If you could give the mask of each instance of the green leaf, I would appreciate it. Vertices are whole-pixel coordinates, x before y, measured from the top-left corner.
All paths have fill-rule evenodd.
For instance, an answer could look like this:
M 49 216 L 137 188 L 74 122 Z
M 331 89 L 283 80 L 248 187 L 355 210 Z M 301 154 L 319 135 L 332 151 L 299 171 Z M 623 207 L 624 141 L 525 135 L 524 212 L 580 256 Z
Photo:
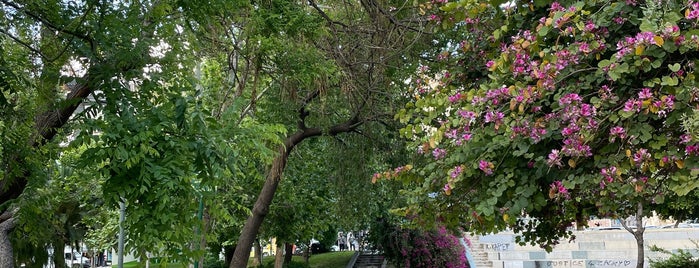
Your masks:
M 679 63 L 676 63 L 672 64 L 668 64 L 668 68 L 673 72 L 676 72 L 680 70 L 681 66 Z
M 665 76 L 664 75 L 661 79 L 661 85 L 670 86 L 675 86 L 679 84 L 677 77 Z

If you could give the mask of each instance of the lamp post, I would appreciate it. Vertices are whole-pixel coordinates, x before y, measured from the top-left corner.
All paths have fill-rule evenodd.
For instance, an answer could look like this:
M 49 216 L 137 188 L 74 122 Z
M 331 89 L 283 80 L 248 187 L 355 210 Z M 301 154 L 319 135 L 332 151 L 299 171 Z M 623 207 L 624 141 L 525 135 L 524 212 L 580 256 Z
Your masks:
M 125 203 L 123 199 L 119 202 L 120 210 L 119 226 L 118 247 L 118 263 L 117 267 L 119 268 L 123 268 L 124 240 L 124 230 L 123 223 L 125 219 Z

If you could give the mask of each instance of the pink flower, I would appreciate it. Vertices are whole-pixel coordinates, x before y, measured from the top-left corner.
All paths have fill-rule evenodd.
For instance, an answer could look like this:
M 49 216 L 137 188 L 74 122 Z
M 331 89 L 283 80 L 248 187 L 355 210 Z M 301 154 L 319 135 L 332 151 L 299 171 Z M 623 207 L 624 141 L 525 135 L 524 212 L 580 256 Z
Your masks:
M 680 143 L 684 144 L 688 143 L 692 140 L 692 136 L 689 134 L 684 134 L 680 136 Z
M 458 102 L 462 97 L 461 93 L 455 93 L 457 94 L 448 97 L 449 101 L 452 103 Z
M 675 99 L 674 95 L 667 95 L 667 96 L 661 99 L 664 103 L 667 108 L 671 110 L 674 109 L 674 99 Z
M 561 162 L 561 158 L 559 154 L 559 150 L 555 150 L 554 148 L 548 156 L 547 163 L 551 167 L 555 165 L 558 166 L 562 166 Z
M 492 175 L 494 166 L 491 162 L 483 160 L 480 160 L 479 163 L 479 169 L 483 171 L 486 175 Z
M 565 9 L 561 4 L 557 2 L 553 2 L 551 5 L 551 6 L 550 10 L 555 12 L 558 11 L 565 11 Z
M 574 93 L 570 93 L 564 96 L 559 99 L 559 104 L 562 106 L 573 103 L 574 102 L 578 102 L 582 101 L 582 99 L 578 94 Z
M 609 183 L 613 182 L 614 178 L 615 174 L 616 176 L 617 169 L 615 166 L 611 166 L 611 167 L 601 169 L 601 173 L 605 179 L 607 183 Z
M 645 160 L 650 158 L 651 156 L 651 154 L 647 152 L 647 149 L 639 149 L 633 156 L 633 162 L 638 166 L 640 166 Z
M 504 119 L 504 115 L 502 112 L 498 112 L 490 111 L 485 114 L 484 119 L 486 123 L 500 121 L 503 117 Z
M 635 99 L 630 99 L 625 103 L 623 111 L 626 112 L 640 112 L 641 109 L 643 104 L 642 105 L 642 101 Z
M 597 27 L 592 20 L 588 20 L 585 25 L 584 28 L 586 31 L 591 32 L 598 28 Z
M 463 167 L 461 166 L 457 166 L 451 171 L 450 176 L 451 178 L 455 178 L 459 176 L 462 172 L 463 171 Z
M 643 100 L 652 98 L 652 93 L 649 88 L 642 88 L 642 90 L 638 93 L 639 99 Z
M 620 126 L 615 126 L 610 129 L 610 137 L 613 142 L 616 136 L 620 138 L 623 139 L 626 137 L 626 132 L 624 128 Z
M 556 192 L 557 194 L 562 196 L 568 199 L 570 198 L 570 194 L 568 190 L 563 184 L 561 181 L 554 181 L 550 186 L 552 190 Z
M 444 149 L 439 148 L 435 148 L 432 153 L 435 160 L 438 160 L 444 158 L 446 155 L 446 150 Z
M 489 69 L 496 64 L 495 63 L 493 60 L 491 60 L 486 63 L 486 67 Z

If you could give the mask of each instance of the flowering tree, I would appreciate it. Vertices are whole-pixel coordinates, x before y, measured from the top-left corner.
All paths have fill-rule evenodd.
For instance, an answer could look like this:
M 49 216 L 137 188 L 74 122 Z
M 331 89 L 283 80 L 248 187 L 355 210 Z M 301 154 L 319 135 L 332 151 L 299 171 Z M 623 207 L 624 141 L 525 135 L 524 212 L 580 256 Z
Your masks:
M 433 13 L 432 20 L 444 30 L 438 37 L 441 51 L 435 53 L 437 63 L 425 63 L 411 81 L 413 98 L 397 116 L 406 125 L 401 134 L 412 141 L 418 154 L 412 169 L 378 176 L 382 178 L 399 178 L 410 184 L 413 204 L 402 212 L 423 219 L 436 219 L 450 226 L 459 226 L 475 232 L 488 232 L 509 228 L 522 233 L 523 239 L 549 249 L 560 238 L 568 236 L 573 221 L 583 224 L 585 215 L 594 214 L 622 218 L 637 216 L 637 228 L 626 226 L 639 242 L 639 266 L 643 263 L 642 217 L 671 196 L 682 196 L 695 190 L 699 183 L 696 179 L 699 149 L 695 118 L 699 95 L 695 64 L 699 55 L 699 2 L 652 1 L 520 1 L 480 3 L 473 1 L 448 2 L 435 0 L 421 5 L 422 10 Z

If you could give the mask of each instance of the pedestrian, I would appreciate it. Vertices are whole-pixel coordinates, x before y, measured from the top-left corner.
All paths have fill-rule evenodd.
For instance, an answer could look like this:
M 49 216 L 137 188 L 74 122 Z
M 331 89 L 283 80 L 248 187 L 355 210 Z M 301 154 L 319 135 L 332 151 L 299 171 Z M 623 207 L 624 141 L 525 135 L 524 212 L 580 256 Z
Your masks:
M 345 235 L 341 232 L 339 234 L 339 245 L 340 251 L 344 251 L 346 248 L 346 239 Z

